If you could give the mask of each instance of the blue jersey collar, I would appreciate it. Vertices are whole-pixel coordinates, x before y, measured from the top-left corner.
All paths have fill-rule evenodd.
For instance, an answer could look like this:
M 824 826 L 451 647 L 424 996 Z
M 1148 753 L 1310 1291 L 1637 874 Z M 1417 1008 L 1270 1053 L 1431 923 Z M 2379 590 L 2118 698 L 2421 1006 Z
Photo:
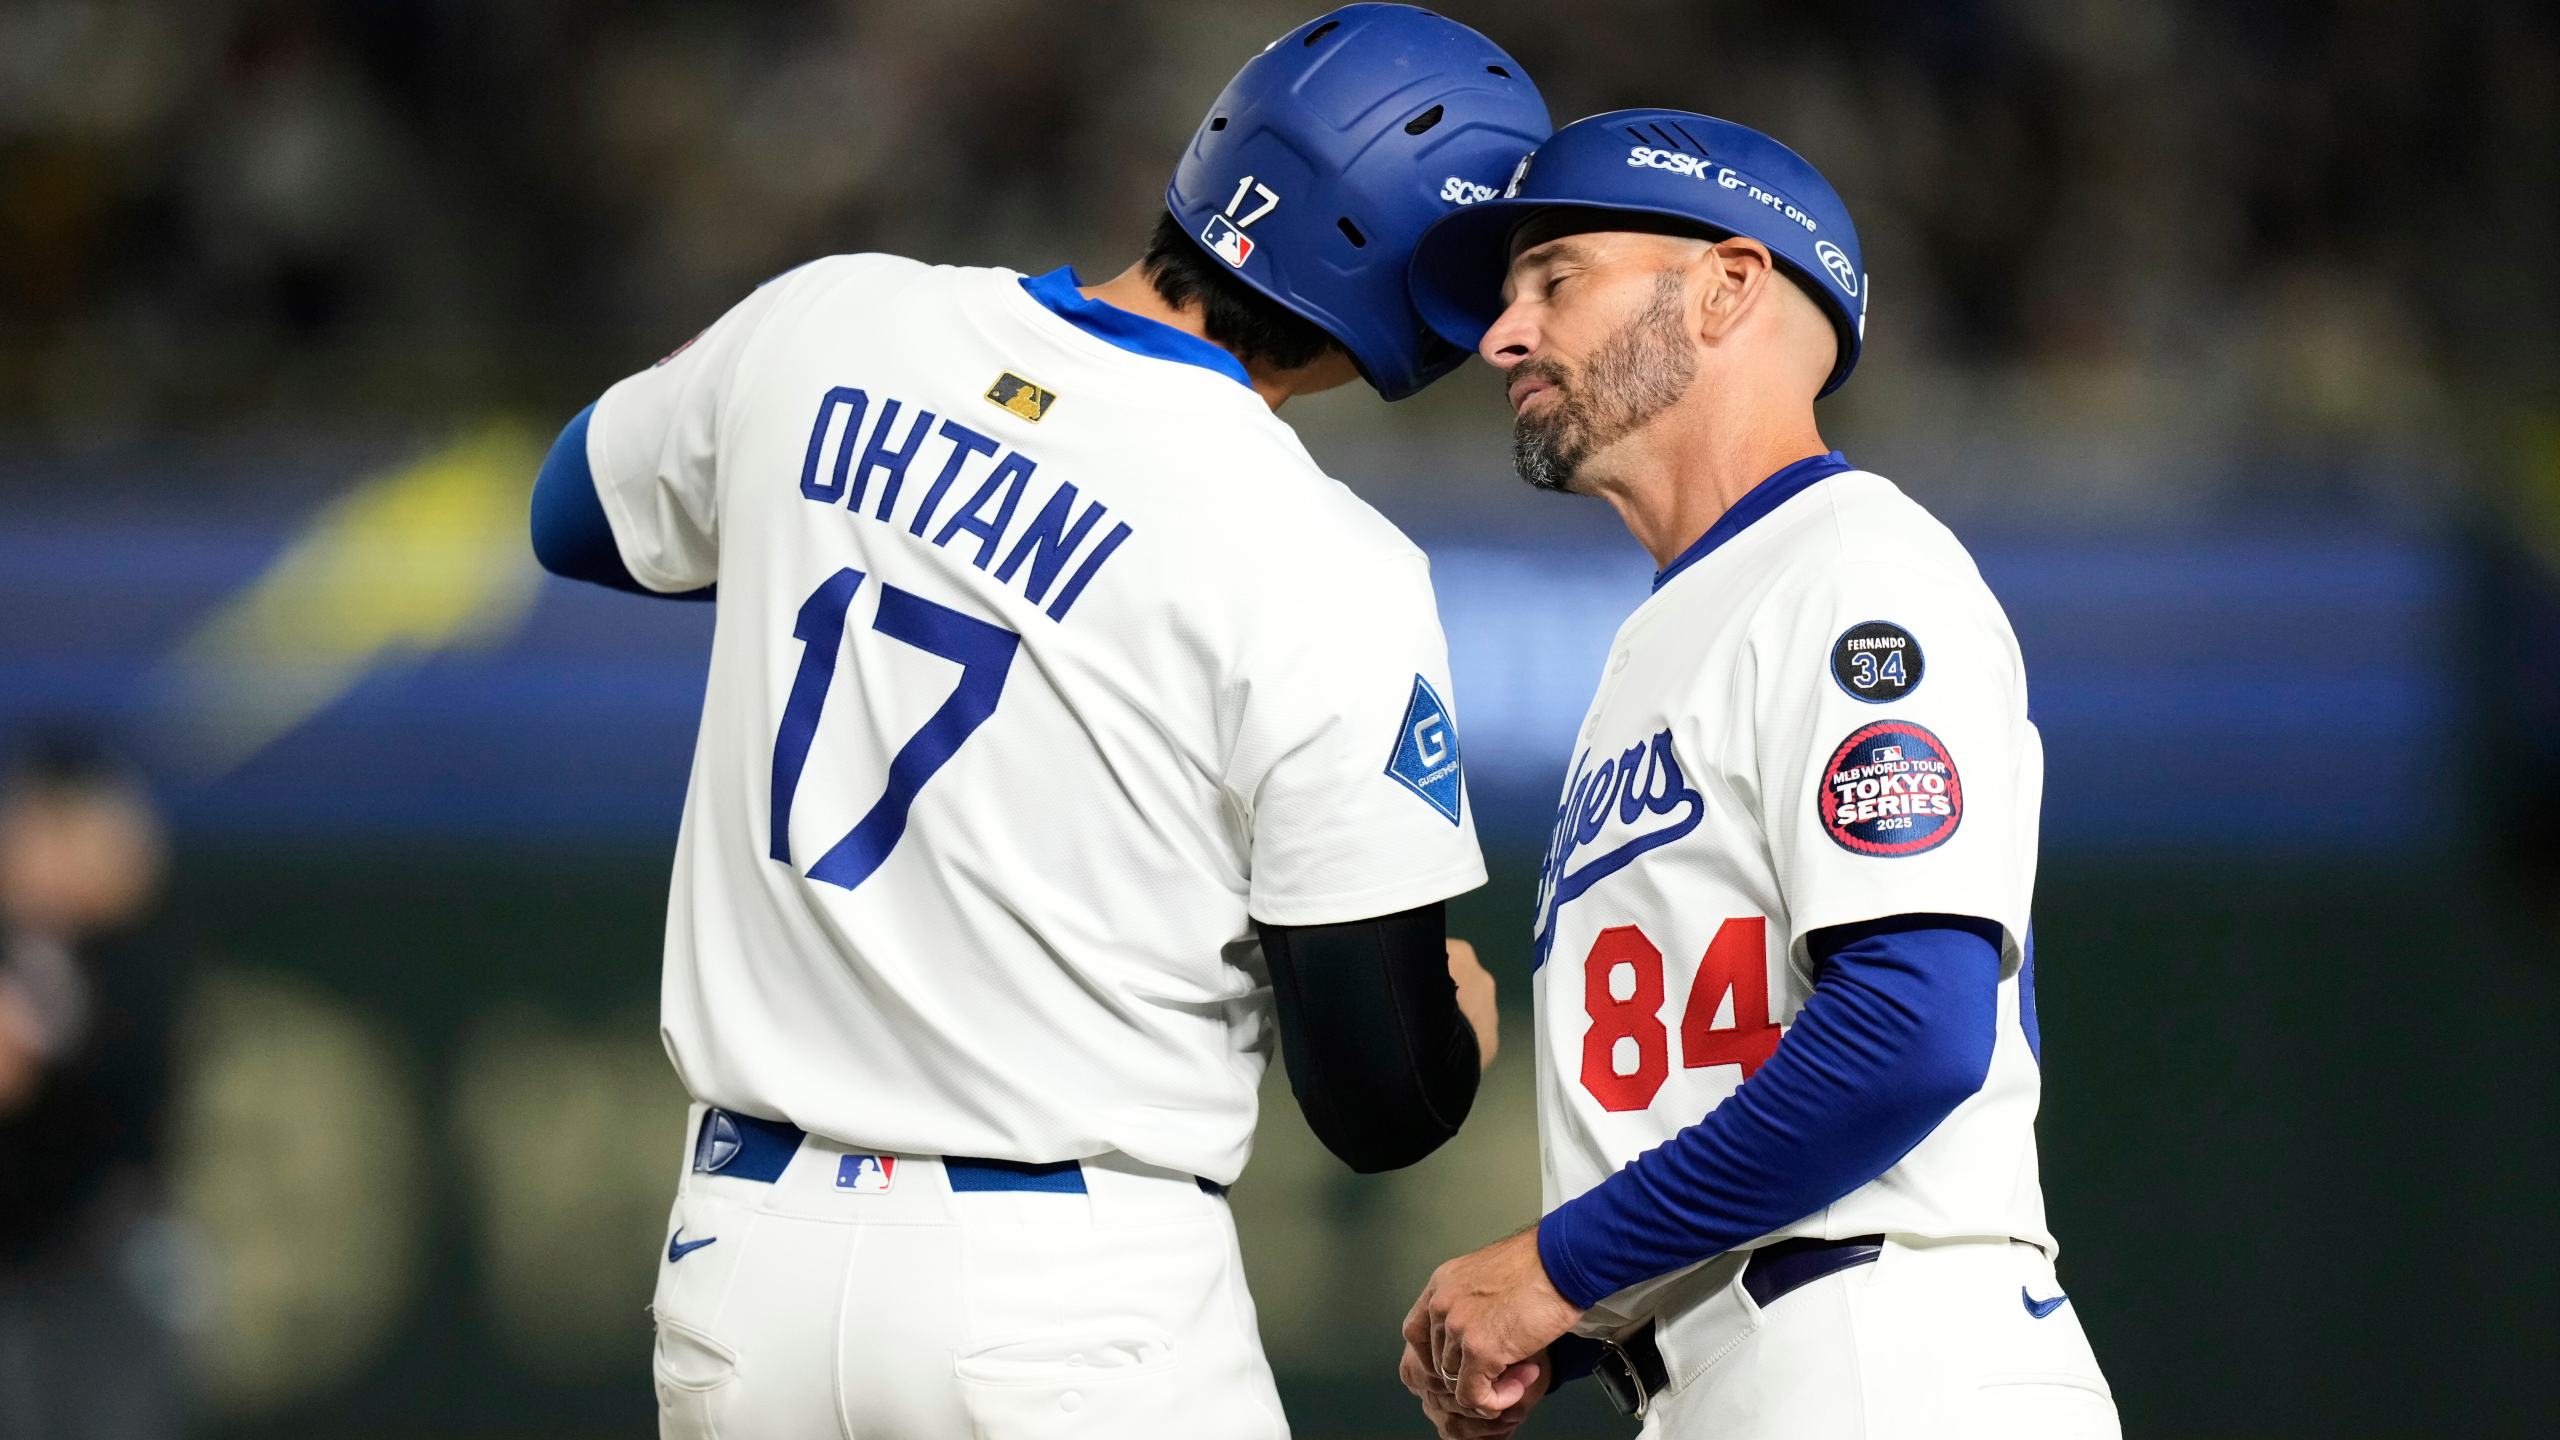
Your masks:
M 1682 571 L 1701 560 L 1792 497 L 1827 477 L 1854 469 L 1839 452 L 1834 450 L 1823 455 L 1807 457 L 1785 466 L 1749 490 L 1696 541 L 1657 574 L 1652 587 L 1656 592 Z
M 1203 339 L 1160 322 L 1081 295 L 1073 267 L 1062 267 L 1042 275 L 1022 277 L 1021 287 L 1047 310 L 1093 337 L 1134 354 L 1207 368 L 1252 388 L 1248 372 L 1231 353 Z

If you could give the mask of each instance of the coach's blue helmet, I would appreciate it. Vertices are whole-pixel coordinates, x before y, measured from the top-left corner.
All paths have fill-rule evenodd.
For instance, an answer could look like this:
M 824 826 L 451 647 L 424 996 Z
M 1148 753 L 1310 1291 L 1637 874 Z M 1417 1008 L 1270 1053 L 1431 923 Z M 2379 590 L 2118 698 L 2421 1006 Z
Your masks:
M 1349 352 L 1370 384 L 1391 401 L 1412 394 L 1462 363 L 1466 355 L 1424 326 L 1410 298 L 1406 275 L 1414 244 L 1429 224 L 1459 206 L 1493 197 L 1518 160 L 1552 130 L 1545 103 L 1519 63 L 1475 30 L 1424 9 L 1393 4 L 1352 4 L 1308 22 L 1275 41 L 1235 76 L 1204 119 L 1167 189 L 1166 207 L 1188 235 L 1255 289 L 1322 329 Z
M 1410 269 L 1415 304 L 1428 325 L 1453 344 L 1474 348 L 1504 309 L 1500 291 L 1508 268 L 1510 236 L 1534 212 L 1557 208 L 1626 212 L 1687 222 L 1707 233 L 1756 239 L 1823 306 L 1839 336 L 1836 364 L 1819 394 L 1828 395 L 1846 380 L 1861 352 L 1868 286 L 1859 243 L 1845 204 L 1812 165 L 1780 142 L 1744 126 L 1685 111 L 1631 108 L 1569 123 L 1523 161 L 1502 196 L 1436 222 L 1417 249 Z

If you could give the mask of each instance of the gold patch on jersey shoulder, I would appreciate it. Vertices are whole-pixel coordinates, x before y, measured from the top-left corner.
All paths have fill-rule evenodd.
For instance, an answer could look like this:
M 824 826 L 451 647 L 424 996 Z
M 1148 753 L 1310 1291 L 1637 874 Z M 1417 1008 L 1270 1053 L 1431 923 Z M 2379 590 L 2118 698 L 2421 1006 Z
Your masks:
M 1057 399 L 1054 393 L 1008 371 L 1002 373 L 985 394 L 984 398 L 1018 417 L 1033 422 L 1039 422 Z

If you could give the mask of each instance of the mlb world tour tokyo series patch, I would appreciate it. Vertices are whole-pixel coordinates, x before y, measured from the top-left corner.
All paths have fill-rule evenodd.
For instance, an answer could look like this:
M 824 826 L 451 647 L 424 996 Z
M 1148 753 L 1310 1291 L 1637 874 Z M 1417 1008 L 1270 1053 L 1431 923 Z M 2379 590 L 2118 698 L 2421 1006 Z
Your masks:
M 1896 857 L 1922 853 L 1944 843 L 1957 829 L 1963 814 L 1962 786 L 1952 757 L 1937 736 L 1915 723 L 1888 719 L 1860 727 L 1832 752 L 1816 802 L 1825 832 L 1841 847 L 1865 856 Z

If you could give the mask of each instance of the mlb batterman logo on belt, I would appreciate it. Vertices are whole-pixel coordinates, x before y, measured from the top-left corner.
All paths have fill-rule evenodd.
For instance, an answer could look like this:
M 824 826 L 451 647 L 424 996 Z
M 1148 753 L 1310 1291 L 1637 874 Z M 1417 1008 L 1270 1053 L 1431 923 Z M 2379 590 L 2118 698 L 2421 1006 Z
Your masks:
M 898 1161 L 894 1155 L 859 1153 L 839 1156 L 835 1187 L 839 1190 L 863 1194 L 877 1194 L 889 1192 L 894 1182 L 895 1171 Z

